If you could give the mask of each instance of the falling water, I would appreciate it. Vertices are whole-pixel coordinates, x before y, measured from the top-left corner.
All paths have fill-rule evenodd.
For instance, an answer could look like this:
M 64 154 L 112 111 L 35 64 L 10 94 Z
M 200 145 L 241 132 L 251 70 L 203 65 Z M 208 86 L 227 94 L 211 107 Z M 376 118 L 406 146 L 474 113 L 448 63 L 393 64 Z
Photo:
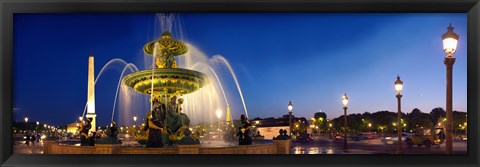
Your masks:
M 114 63 L 120 63 L 124 66 L 127 66 L 128 64 L 127 62 L 122 59 L 116 58 L 115 58 L 111 60 L 106 63 L 101 69 L 98 74 L 96 78 L 95 79 L 94 84 L 95 86 L 98 80 L 102 75 L 103 73 L 107 68 L 108 67 L 115 65 Z M 87 102 L 86 101 L 82 116 L 83 118 L 85 115 L 85 114 L 87 106 Z M 138 69 L 137 70 L 138 72 Z
M 190 69 L 195 70 L 198 65 L 204 65 L 204 66 L 209 68 L 210 70 L 214 75 L 217 82 L 219 83 L 220 89 L 221 90 L 225 100 L 225 102 L 227 105 L 227 106 L 229 105 L 228 100 L 225 93 L 224 89 L 220 80 L 217 74 L 213 68 L 209 65 L 202 62 L 198 62 L 193 65 L 192 65 Z
M 237 89 L 240 95 L 244 109 L 246 117 L 248 118 L 248 113 L 244 99 L 242 91 L 235 73 L 232 68 L 228 61 L 222 56 L 218 55 L 216 55 L 212 57 L 211 60 L 215 62 L 217 61 L 221 62 L 227 66 L 234 80 L 237 87 Z
M 116 91 L 115 96 L 114 102 L 113 105 L 111 120 L 112 121 L 114 120 L 114 116 L 116 104 L 119 90 L 120 86 L 122 83 L 122 79 L 127 69 L 130 69 L 131 72 L 137 72 L 138 70 L 138 69 L 134 64 L 130 63 L 128 63 L 124 68 L 121 73 L 119 78 Z M 133 67 L 133 71 L 132 69 Z

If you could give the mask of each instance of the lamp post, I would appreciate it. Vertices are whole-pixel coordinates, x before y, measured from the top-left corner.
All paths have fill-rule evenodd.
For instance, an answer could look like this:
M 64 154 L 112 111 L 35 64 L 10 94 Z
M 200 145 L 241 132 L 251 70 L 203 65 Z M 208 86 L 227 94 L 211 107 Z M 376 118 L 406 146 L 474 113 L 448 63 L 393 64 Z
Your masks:
M 134 124 L 134 129 L 136 127 L 137 123 L 137 116 L 133 116 Z
M 468 114 L 466 114 L 466 122 L 464 123 L 465 129 L 465 137 L 467 137 L 467 130 L 468 130 L 467 126 L 468 118 Z
M 344 145 L 343 147 L 344 149 L 348 149 L 347 136 L 347 112 L 348 106 L 347 108 L 348 102 L 348 98 L 346 94 L 346 92 L 342 98 L 342 102 L 344 107 L 343 106 L 344 112 Z
M 454 27 L 450 24 L 447 29 L 448 31 L 442 35 L 442 39 L 444 50 L 446 56 L 444 60 L 444 64 L 446 65 L 446 81 L 447 79 L 446 88 L 446 119 L 447 117 L 446 126 L 446 153 L 451 155 L 452 151 L 452 142 L 453 138 L 452 133 L 453 128 L 452 97 L 452 75 L 453 65 L 456 59 L 452 56 L 456 51 L 457 43 L 460 36 L 453 31 Z
M 397 154 L 401 154 L 402 152 L 402 145 L 401 122 L 401 100 L 402 96 L 401 92 L 403 89 L 403 81 L 400 80 L 400 76 L 398 74 L 397 76 L 397 80 L 394 82 L 396 91 L 397 91 L 397 96 L 396 94 L 398 104 L 397 119 L 398 124 L 396 124 L 397 126 L 397 133 L 398 141 Z
M 289 111 L 289 127 L 290 137 L 292 134 L 292 128 L 293 130 L 292 125 L 292 117 L 293 103 L 292 105 L 291 101 L 289 101 L 288 107 L 287 107 Z
M 29 128 L 28 127 L 28 119 L 27 115 L 24 119 L 26 124 L 26 130 L 27 132 Z

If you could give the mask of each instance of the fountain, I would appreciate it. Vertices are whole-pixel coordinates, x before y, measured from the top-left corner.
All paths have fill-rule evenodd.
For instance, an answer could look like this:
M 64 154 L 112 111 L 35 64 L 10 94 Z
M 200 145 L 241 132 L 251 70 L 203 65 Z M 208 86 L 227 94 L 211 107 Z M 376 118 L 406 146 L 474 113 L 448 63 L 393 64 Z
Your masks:
M 104 65 L 95 79 L 95 83 L 107 67 L 119 63 L 123 66 L 118 82 L 112 109 L 111 124 L 107 130 L 108 138 L 100 139 L 93 147 L 89 146 L 79 147 L 66 144 L 47 143 L 44 147 L 44 154 L 280 154 L 289 154 L 291 145 L 290 140 L 277 140 L 270 143 L 253 144 L 248 133 L 250 124 L 248 120 L 248 113 L 240 86 L 236 76 L 230 64 L 223 56 L 217 55 L 210 58 L 193 46 L 180 40 L 174 39 L 171 32 L 176 32 L 177 37 L 182 37 L 181 26 L 175 26 L 178 30 L 172 30 L 173 15 L 156 14 L 160 19 L 162 34 L 159 38 L 148 43 L 143 48 L 144 53 L 145 70 L 139 70 L 136 65 L 117 58 L 111 60 Z M 226 66 L 234 81 L 244 110 L 241 127 L 238 132 L 243 132 L 238 136 L 245 136 L 245 140 L 239 144 L 237 139 L 211 139 L 207 136 L 199 140 L 199 130 L 204 131 L 209 124 L 212 132 L 212 122 L 217 122 L 221 127 L 222 118 L 215 119 L 215 112 L 223 112 L 221 108 L 226 109 L 225 131 L 215 131 L 215 136 L 226 134 L 235 129 L 229 106 L 232 100 L 228 99 L 221 80 L 214 66 L 216 64 Z M 126 133 L 118 131 L 114 121 L 114 113 L 119 113 L 118 121 L 123 125 L 129 124 L 127 119 L 139 109 L 147 112 L 140 128 L 146 131 L 136 131 L 136 119 L 134 126 L 126 128 Z M 130 133 L 135 137 L 133 143 L 131 140 Z M 151 64 L 146 61 L 152 55 Z M 147 108 L 147 101 L 150 101 L 150 109 Z M 192 120 L 192 127 L 190 127 L 190 116 Z M 125 135 L 118 138 L 117 134 Z M 151 100 L 146 100 L 149 95 Z
M 161 147 L 165 145 L 173 144 L 179 141 L 185 137 L 184 131 L 189 128 L 189 121 L 188 116 L 181 112 L 181 105 L 184 99 L 179 99 L 177 105 L 177 97 L 192 93 L 209 83 L 206 75 L 200 72 L 188 69 L 178 68 L 174 57 L 187 53 L 187 47 L 183 42 L 173 39 L 171 32 L 165 31 L 160 38 L 148 43 L 144 47 L 145 53 L 152 54 L 155 59 L 155 66 L 150 70 L 144 70 L 135 72 L 128 75 L 123 78 L 123 83 L 133 89 L 137 92 L 150 95 L 151 97 L 151 108 L 145 121 L 146 127 L 149 131 L 147 147 Z

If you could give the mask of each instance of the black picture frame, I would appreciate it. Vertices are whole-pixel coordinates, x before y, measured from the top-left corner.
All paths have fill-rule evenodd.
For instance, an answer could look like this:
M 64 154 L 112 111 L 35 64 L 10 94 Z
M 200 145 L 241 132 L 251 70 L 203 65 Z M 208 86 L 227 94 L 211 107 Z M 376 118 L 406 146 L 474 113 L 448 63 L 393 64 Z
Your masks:
M 0 0 L 1 23 L 0 68 L 0 165 L 5 166 L 30 166 L 34 165 L 53 166 L 182 166 L 213 166 L 217 165 L 228 166 L 387 166 L 479 166 L 479 123 L 479 70 L 480 10 L 479 0 L 320 0 L 164 0 L 69 0 L 39 0 L 35 1 L 25 0 Z M 468 121 L 468 155 L 294 155 L 154 155 L 24 155 L 13 155 L 12 142 L 13 96 L 12 87 L 16 86 L 12 83 L 13 73 L 13 14 L 18 13 L 137 13 L 156 12 L 254 12 L 260 13 L 267 12 L 313 12 L 336 13 L 468 13 L 467 25 L 468 41 L 467 47 L 468 91 L 468 100 L 467 107 L 469 112 Z

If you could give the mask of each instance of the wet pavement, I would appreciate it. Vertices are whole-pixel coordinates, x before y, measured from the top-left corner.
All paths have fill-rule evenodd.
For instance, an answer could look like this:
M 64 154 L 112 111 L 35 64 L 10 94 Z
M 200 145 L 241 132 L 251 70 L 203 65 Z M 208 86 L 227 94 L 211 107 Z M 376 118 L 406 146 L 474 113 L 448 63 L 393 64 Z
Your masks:
M 25 141 L 14 141 L 13 150 L 13 154 L 43 154 L 43 142 L 35 142 L 33 145 L 31 141 L 29 145 L 25 144 Z
M 335 140 L 330 139 L 328 135 L 323 135 L 314 137 L 314 142 L 293 142 L 293 146 L 291 152 L 293 154 L 396 154 L 397 148 L 397 143 L 395 142 L 392 144 L 388 144 L 380 138 L 371 139 L 354 141 L 352 140 L 347 140 L 348 149 L 343 149 L 344 141 L 343 139 Z M 402 148 L 403 154 L 445 154 L 445 142 L 438 147 L 427 148 L 423 146 L 422 147 L 414 146 L 412 148 L 408 148 L 404 143 Z M 453 141 L 453 154 L 467 154 L 467 142 L 463 141 Z

